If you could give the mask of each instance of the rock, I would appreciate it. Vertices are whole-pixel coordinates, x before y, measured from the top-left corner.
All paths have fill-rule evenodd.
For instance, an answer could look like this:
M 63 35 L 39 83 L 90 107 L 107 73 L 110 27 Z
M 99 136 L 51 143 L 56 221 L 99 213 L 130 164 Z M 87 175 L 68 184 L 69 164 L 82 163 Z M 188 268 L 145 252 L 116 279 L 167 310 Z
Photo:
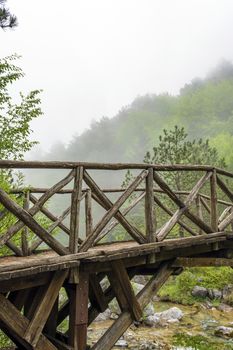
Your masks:
M 153 303 L 150 302 L 146 307 L 143 312 L 143 315 L 146 319 L 149 315 L 150 316 L 155 314 L 155 309 Z
M 218 310 L 222 311 L 223 312 L 233 312 L 233 308 L 230 306 L 226 304 L 222 303 L 218 306 Z
M 113 313 L 118 314 L 118 316 L 121 312 L 120 308 L 116 299 L 115 297 L 109 304 L 109 308 L 112 314 Z
M 220 299 L 222 298 L 222 294 L 221 290 L 215 289 L 209 289 L 208 292 L 208 297 L 213 300 L 214 299 Z
M 145 322 L 148 326 L 165 325 L 171 323 L 178 322 L 183 316 L 183 311 L 176 307 L 173 307 L 163 312 L 155 313 L 154 315 L 148 316 Z
M 136 275 L 133 279 L 133 283 L 136 283 L 144 286 L 147 282 L 148 280 L 149 279 L 145 276 L 140 275 Z
M 116 343 L 115 346 L 125 348 L 126 347 L 127 349 L 128 345 L 127 341 L 123 339 L 119 339 Z
M 110 319 L 112 313 L 111 313 L 110 309 L 106 309 L 104 312 L 99 314 L 95 320 L 97 322 L 102 321 L 106 321 L 106 320 Z
M 136 295 L 144 288 L 144 285 L 140 283 L 136 283 L 134 282 L 132 283 L 133 289 Z
M 230 285 L 227 285 L 223 288 L 222 293 L 223 298 L 224 300 L 226 299 L 232 294 L 233 290 L 233 286 L 232 284 L 228 284 Z
M 192 291 L 192 293 L 191 291 L 192 296 L 196 297 L 200 297 L 203 298 L 207 297 L 208 294 L 208 290 L 206 288 L 199 286 L 195 286 Z
M 220 326 L 216 328 L 214 334 L 217 336 L 222 337 L 233 338 L 233 328 L 231 327 Z

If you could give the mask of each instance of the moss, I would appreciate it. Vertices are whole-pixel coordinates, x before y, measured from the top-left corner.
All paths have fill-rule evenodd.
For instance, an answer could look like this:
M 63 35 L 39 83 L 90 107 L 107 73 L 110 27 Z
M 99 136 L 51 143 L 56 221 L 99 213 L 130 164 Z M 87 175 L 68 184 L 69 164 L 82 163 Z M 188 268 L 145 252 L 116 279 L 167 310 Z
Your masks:
M 212 288 L 221 289 L 225 286 L 229 284 L 233 284 L 233 269 L 226 267 L 210 267 L 206 268 L 192 268 L 184 270 L 181 275 L 175 277 L 171 277 L 159 292 L 159 296 L 164 299 L 168 299 L 171 301 L 184 304 L 192 304 L 198 301 L 202 301 L 204 299 L 193 297 L 191 293 L 194 286 L 197 285 L 207 288 Z M 229 297 L 229 303 L 233 303 L 233 295 Z
M 233 350 L 233 344 L 225 344 L 220 341 L 218 342 L 214 341 L 214 342 L 210 340 L 206 337 L 199 335 L 192 336 L 184 334 L 179 333 L 179 334 L 174 335 L 173 340 L 173 345 L 186 347 L 197 350 Z

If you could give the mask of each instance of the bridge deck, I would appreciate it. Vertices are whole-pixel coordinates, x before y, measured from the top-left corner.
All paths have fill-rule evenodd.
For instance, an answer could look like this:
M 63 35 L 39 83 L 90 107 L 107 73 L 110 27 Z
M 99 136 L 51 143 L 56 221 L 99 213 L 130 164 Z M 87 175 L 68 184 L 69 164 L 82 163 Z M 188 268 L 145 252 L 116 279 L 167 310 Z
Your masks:
M 233 247 L 233 232 L 219 232 L 211 234 L 194 237 L 190 237 L 175 239 L 168 239 L 161 242 L 157 242 L 140 245 L 134 241 L 122 242 L 100 245 L 89 249 L 88 252 L 73 254 L 72 255 L 60 256 L 53 251 L 46 251 L 25 257 L 8 256 L 0 258 L 0 281 L 2 281 L 23 276 L 34 275 L 38 273 L 65 269 L 83 265 L 85 269 L 98 272 L 106 270 L 106 263 L 119 259 L 126 259 L 128 266 L 141 264 L 143 260 L 139 258 L 154 254 L 154 262 L 159 262 L 181 256 L 188 257 L 198 255 L 209 251 L 223 249 L 229 249 Z M 215 246 L 221 243 L 221 246 Z

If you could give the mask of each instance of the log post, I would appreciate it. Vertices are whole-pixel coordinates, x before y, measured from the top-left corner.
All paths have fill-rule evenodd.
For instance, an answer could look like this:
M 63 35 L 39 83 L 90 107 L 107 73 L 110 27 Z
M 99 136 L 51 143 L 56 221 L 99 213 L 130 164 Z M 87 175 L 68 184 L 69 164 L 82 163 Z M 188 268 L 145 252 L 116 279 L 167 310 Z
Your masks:
M 29 229 L 26 225 L 22 230 L 21 235 L 21 246 L 24 257 L 25 256 L 29 255 L 28 238 Z M 30 193 L 31 192 L 27 191 L 24 196 L 24 200 L 23 207 L 27 212 L 29 210 L 30 202 Z
M 85 200 L 85 210 L 86 228 L 86 237 L 90 235 L 92 233 L 93 227 L 92 207 L 92 196 L 90 188 L 89 190 L 88 188 L 86 193 Z
M 82 195 L 82 185 L 83 171 L 83 167 L 77 167 L 76 169 L 75 167 L 74 187 L 73 189 L 71 201 L 72 201 L 71 205 L 70 224 L 70 235 L 69 248 L 71 253 L 77 253 L 78 251 L 79 228 L 80 203 Z
M 146 186 L 145 207 L 145 212 L 146 230 L 147 243 L 154 242 L 156 239 L 155 234 L 156 230 L 156 226 L 154 208 L 154 201 L 153 180 L 153 170 L 154 169 L 150 168 L 148 170 L 148 174 L 146 178 Z
M 210 201 L 211 207 L 211 226 L 213 230 L 213 232 L 218 232 L 218 221 L 217 202 L 217 183 L 216 170 L 214 169 L 212 173 L 212 175 L 210 179 L 210 191 L 211 203 Z
M 197 213 L 198 217 L 203 221 L 203 216 L 202 205 L 200 195 L 198 195 L 196 199 L 196 203 Z M 199 233 L 200 235 L 203 234 L 203 231 L 200 227 L 199 229 Z
M 69 331 L 68 342 L 71 347 L 75 350 L 86 350 L 87 346 L 87 336 L 88 314 L 88 299 L 89 281 L 89 277 L 87 273 L 80 271 L 79 280 L 79 284 L 70 284 L 69 293 L 70 304 L 69 319 Z

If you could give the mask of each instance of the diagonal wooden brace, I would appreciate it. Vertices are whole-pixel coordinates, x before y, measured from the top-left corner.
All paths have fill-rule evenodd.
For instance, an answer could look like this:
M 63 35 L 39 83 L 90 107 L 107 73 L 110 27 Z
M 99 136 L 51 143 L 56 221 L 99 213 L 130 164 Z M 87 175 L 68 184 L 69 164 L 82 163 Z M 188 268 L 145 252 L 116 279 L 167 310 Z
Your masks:
M 60 289 L 64 282 L 68 272 L 66 271 L 57 271 L 54 275 L 40 303 L 37 307 L 33 316 L 26 330 L 24 335 L 24 339 L 35 347 L 37 345 L 44 327 L 59 293 Z

